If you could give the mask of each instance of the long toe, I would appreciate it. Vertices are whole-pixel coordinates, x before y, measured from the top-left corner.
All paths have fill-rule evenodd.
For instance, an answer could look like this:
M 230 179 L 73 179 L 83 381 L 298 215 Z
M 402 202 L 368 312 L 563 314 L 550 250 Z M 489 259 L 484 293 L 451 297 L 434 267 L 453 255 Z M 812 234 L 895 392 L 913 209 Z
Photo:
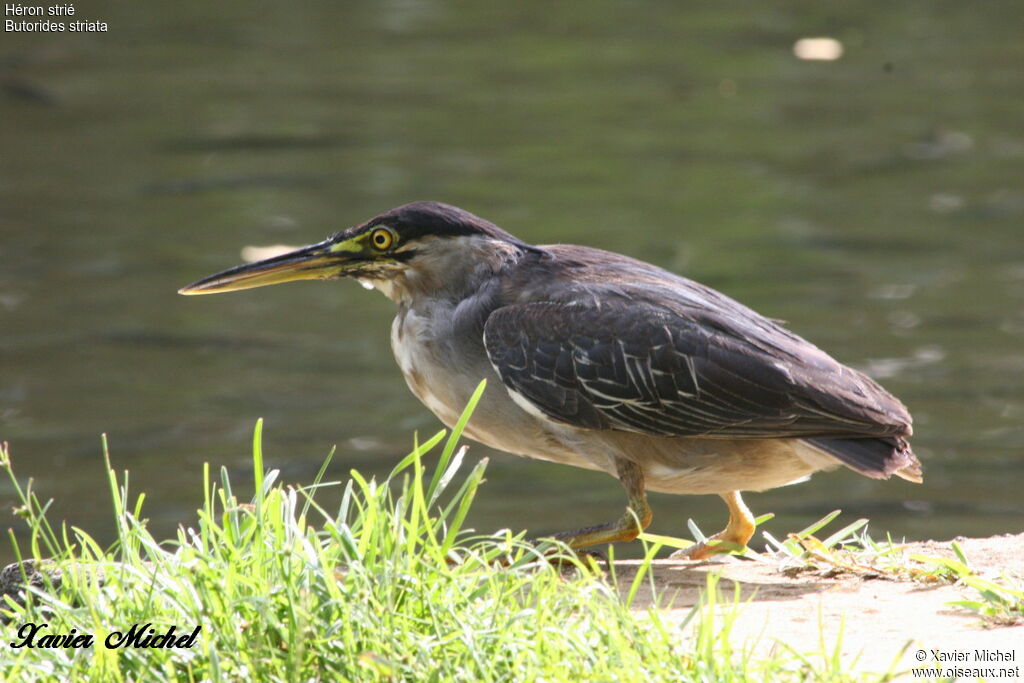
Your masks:
M 727 527 L 722 531 L 691 547 L 679 550 L 670 555 L 671 559 L 703 560 L 714 554 L 733 552 L 737 546 L 744 549 L 756 530 L 753 516 L 742 500 L 739 492 L 734 491 L 720 495 L 729 507 L 729 519 Z M 725 545 L 718 545 L 711 542 L 725 543 Z
M 752 534 L 731 534 L 728 529 L 714 535 L 703 541 L 687 548 L 677 550 L 670 555 L 670 559 L 704 560 L 715 554 L 724 554 L 736 551 L 737 547 L 745 548 Z

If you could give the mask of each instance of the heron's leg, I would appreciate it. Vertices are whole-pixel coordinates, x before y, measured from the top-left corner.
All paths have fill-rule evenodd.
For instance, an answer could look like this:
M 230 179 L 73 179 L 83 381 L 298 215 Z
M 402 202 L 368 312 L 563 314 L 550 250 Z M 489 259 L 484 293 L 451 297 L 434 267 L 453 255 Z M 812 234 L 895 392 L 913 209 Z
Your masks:
M 719 548 L 709 545 L 708 541 L 723 541 L 745 547 L 755 531 L 755 525 L 753 515 L 744 503 L 738 491 L 720 494 L 728 506 L 729 510 L 729 519 L 726 529 L 710 537 L 705 541 L 685 549 L 677 551 L 670 556 L 674 559 L 685 559 L 698 560 L 705 559 L 711 555 L 717 553 L 729 552 L 729 549 Z
M 613 522 L 555 534 L 555 538 L 564 542 L 574 549 L 595 545 L 620 541 L 630 541 L 636 538 L 650 523 L 653 515 L 648 503 L 644 487 L 644 475 L 639 465 L 623 458 L 616 458 L 617 477 L 627 492 L 629 503 L 629 507 L 621 518 Z

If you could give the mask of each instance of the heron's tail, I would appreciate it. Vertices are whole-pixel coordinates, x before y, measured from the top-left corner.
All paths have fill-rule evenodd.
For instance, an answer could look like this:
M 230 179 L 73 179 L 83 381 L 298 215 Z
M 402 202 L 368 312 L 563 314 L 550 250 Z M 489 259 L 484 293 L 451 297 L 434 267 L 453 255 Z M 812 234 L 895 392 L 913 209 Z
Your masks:
M 872 478 L 886 479 L 894 475 L 912 482 L 919 483 L 923 482 L 921 465 L 906 439 L 899 437 L 885 437 L 883 438 L 813 438 L 805 439 L 808 443 L 835 458 L 854 471 Z

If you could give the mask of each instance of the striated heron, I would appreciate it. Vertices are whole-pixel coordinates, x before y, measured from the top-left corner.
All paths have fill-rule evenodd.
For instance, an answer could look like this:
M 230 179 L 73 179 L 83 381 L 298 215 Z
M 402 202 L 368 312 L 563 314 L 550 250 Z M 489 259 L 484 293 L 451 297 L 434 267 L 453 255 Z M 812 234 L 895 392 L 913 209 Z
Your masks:
M 754 522 L 739 493 L 778 487 L 842 465 L 868 477 L 921 481 L 921 466 L 906 440 L 911 434 L 911 418 L 904 406 L 866 375 L 842 365 L 810 343 L 719 292 L 639 260 L 580 245 L 529 245 L 493 224 L 459 208 L 435 202 L 417 202 L 394 209 L 305 248 L 209 276 L 179 291 L 189 295 L 225 292 L 297 280 L 353 278 L 382 292 L 399 306 L 390 334 L 394 355 L 412 392 L 447 425 L 452 426 L 481 378 L 489 384 L 465 432 L 472 438 L 503 451 L 610 473 L 618 478 L 628 494 L 629 508 L 618 521 L 556 535 L 574 548 L 635 538 L 652 520 L 645 490 L 681 494 L 719 494 L 730 508 L 727 528 L 682 554 L 697 560 L 715 552 L 718 540 L 744 546 L 753 534 Z

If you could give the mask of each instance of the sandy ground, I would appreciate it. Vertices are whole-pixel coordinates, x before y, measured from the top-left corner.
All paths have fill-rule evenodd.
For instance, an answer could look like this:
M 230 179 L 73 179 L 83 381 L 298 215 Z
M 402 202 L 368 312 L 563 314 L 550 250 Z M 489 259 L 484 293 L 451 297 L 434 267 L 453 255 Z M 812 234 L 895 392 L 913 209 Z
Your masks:
M 833 651 L 841 633 L 841 655 L 845 666 L 865 672 L 901 672 L 908 680 L 913 677 L 909 669 L 921 666 L 1016 667 L 1016 673 L 988 680 L 1024 680 L 1024 622 L 1009 626 L 986 626 L 975 613 L 946 604 L 952 601 L 977 598 L 976 590 L 956 585 L 926 585 L 910 581 L 821 572 L 782 573 L 778 565 L 727 557 L 709 562 L 658 560 L 654 569 L 654 584 L 668 602 L 667 615 L 677 621 L 685 618 L 707 584 L 708 572 L 722 575 L 718 586 L 731 604 L 735 585 L 739 585 L 743 602 L 731 630 L 733 647 L 749 647 L 764 654 L 783 643 L 802 653 L 823 650 Z M 1024 572 L 1024 534 L 977 539 L 957 539 L 974 569 L 986 577 L 997 578 L 1002 571 L 1019 576 Z M 906 544 L 907 553 L 953 557 L 949 541 Z M 974 650 L 998 650 L 1011 653 L 1012 662 L 976 662 Z M 639 561 L 620 561 L 615 564 L 621 585 L 628 588 Z M 646 582 L 634 604 L 638 609 L 650 606 L 652 592 Z M 936 662 L 937 652 L 950 659 Z

